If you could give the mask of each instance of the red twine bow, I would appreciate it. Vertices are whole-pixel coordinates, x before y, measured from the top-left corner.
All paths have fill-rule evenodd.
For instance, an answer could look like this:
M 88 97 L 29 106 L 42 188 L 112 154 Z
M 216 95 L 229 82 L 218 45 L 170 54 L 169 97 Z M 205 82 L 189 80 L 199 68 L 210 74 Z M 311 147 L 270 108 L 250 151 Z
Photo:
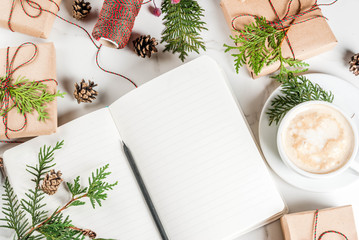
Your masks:
M 319 235 L 319 236 L 318 240 L 322 240 L 322 239 L 326 234 L 333 233 L 341 236 L 346 240 L 348 240 L 347 236 L 344 234 L 340 232 L 332 230 L 327 230 L 329 231 L 326 231 Z M 318 208 L 315 212 L 314 217 L 314 240 L 317 240 L 317 234 L 318 218 L 319 212 Z
M 292 26 L 300 24 L 315 19 L 319 18 L 323 18 L 327 20 L 327 18 L 322 15 L 313 16 L 309 18 L 293 23 L 293 21 L 299 18 L 317 10 L 320 9 L 319 6 L 327 6 L 332 5 L 338 1 L 339 0 L 334 0 L 333 2 L 325 4 L 318 4 L 318 0 L 315 0 L 315 2 L 309 9 L 302 12 L 300 12 L 291 16 L 289 16 L 290 9 L 293 2 L 293 0 L 289 0 L 289 1 L 286 13 L 283 18 L 280 18 L 278 13 L 275 8 L 272 2 L 272 0 L 268 0 L 278 20 L 272 21 L 267 21 L 267 23 L 275 28 L 284 32 L 285 36 L 285 38 L 288 44 L 294 59 L 296 58 L 291 44 L 287 35 L 287 29 Z M 235 26 L 234 23 L 238 18 L 245 17 L 252 17 L 256 19 L 261 17 L 251 14 L 241 14 L 233 18 L 231 23 L 232 27 L 235 31 L 240 32 Z
M 43 9 L 40 4 L 36 3 L 35 1 L 29 0 L 19 0 L 21 4 L 21 6 L 23 10 L 26 15 L 32 18 L 36 18 L 40 17 L 43 11 L 45 11 L 50 12 L 48 11 Z M 11 26 L 11 22 L 13 13 L 15 8 L 15 5 L 17 0 L 13 0 L 8 21 L 8 26 L 10 30 L 14 32 L 14 31 Z M 38 10 L 39 11 L 35 14 L 29 14 L 24 5 L 24 2 L 28 4 L 31 8 Z M 59 5 L 55 2 L 52 0 L 48 0 L 55 5 L 59 11 L 60 10 Z
M 11 85 L 12 77 L 15 72 L 22 67 L 32 62 L 36 57 L 38 52 L 38 48 L 35 44 L 30 42 L 26 42 L 19 46 L 16 50 L 11 59 L 10 54 L 10 47 L 7 48 L 6 64 L 5 75 L 2 79 L 0 88 L 3 92 L 4 97 L 3 97 L 0 109 L 1 114 L 3 118 L 3 123 L 5 127 L 5 135 L 7 139 L 10 139 L 8 135 L 8 131 L 14 132 L 18 132 L 22 130 L 26 127 L 27 123 L 27 117 L 25 112 L 21 113 L 24 117 L 24 123 L 21 128 L 16 129 L 12 129 L 8 127 L 8 113 L 11 109 L 15 107 L 20 107 L 17 103 L 15 98 L 11 95 L 9 87 L 18 87 L 26 84 L 27 83 L 20 83 L 15 85 Z M 14 68 L 14 62 L 16 58 L 17 54 L 18 54 L 22 47 L 27 46 L 25 45 L 29 45 L 34 47 L 34 52 L 30 59 L 26 61 L 18 66 Z M 54 79 L 45 79 L 34 82 L 40 83 L 44 82 L 53 81 L 57 84 L 57 81 Z M 14 105 L 10 106 L 10 100 L 11 100 Z M 22 112 L 21 108 L 19 112 Z M 1 141 L 4 142 L 9 142 L 7 141 Z

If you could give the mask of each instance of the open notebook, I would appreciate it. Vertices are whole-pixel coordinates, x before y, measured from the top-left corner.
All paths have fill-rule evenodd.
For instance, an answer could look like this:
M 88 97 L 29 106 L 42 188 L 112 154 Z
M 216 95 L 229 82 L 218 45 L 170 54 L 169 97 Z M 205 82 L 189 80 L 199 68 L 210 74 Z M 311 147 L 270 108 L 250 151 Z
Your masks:
M 55 153 L 56 170 L 61 170 L 65 181 L 80 175 L 85 186 L 89 174 L 97 168 L 109 162 L 111 174 L 108 181 L 120 181 L 101 208 L 92 209 L 90 204 L 66 210 L 77 227 L 93 229 L 101 238 L 111 238 L 125 240 L 161 240 L 160 235 L 153 220 L 122 149 L 123 140 L 131 151 L 168 237 L 172 240 L 231 240 L 248 231 L 277 219 L 286 211 L 286 207 L 272 180 L 264 161 L 254 141 L 248 126 L 220 68 L 211 58 L 203 56 L 155 79 L 122 97 L 110 106 L 79 118 L 60 127 L 55 135 L 41 136 L 5 152 L 4 156 L 5 168 L 16 193 L 21 199 L 27 189 L 32 187 L 31 176 L 25 172 L 25 164 L 33 164 L 37 162 L 37 154 L 40 146 L 54 144 L 59 140 L 65 139 L 65 147 Z M 69 195 L 63 185 L 56 195 L 48 197 L 48 207 L 54 209 L 69 200 Z

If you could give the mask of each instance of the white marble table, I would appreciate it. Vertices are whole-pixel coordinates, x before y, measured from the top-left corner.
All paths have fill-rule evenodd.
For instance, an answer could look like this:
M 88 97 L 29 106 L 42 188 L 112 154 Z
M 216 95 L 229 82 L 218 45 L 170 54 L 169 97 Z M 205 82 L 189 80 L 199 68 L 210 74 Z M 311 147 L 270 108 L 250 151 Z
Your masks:
M 65 98 L 58 101 L 59 119 L 59 125 L 63 124 L 84 114 L 108 105 L 134 88 L 129 83 L 119 78 L 100 71 L 95 64 L 95 50 L 90 41 L 81 31 L 59 20 L 56 20 L 50 38 L 46 40 L 34 38 L 17 33 L 13 33 L 8 30 L 0 29 L 0 48 L 11 46 L 16 46 L 26 41 L 32 41 L 36 43 L 53 41 L 57 50 L 57 71 L 60 90 L 70 93 Z M 241 69 L 239 75 L 234 72 L 233 59 L 229 54 L 225 54 L 223 44 L 231 44 L 229 37 L 230 32 L 226 24 L 219 5 L 219 0 L 198 0 L 205 10 L 205 20 L 209 31 L 202 33 L 208 50 L 200 54 L 206 54 L 217 60 L 228 76 L 235 93 L 256 136 L 258 132 L 258 120 L 261 109 L 266 99 L 275 86 L 270 78 L 266 77 L 255 80 L 250 78 L 245 68 Z M 308 60 L 311 74 L 315 72 L 330 74 L 344 79 L 359 87 L 359 78 L 348 71 L 348 62 L 351 55 L 359 51 L 359 37 L 357 12 L 359 8 L 359 0 L 340 0 L 334 6 L 323 8 L 324 15 L 329 18 L 329 23 L 339 42 L 338 46 L 333 50 Z M 178 57 L 169 53 L 160 52 L 164 47 L 160 44 L 158 54 L 149 59 L 143 59 L 136 56 L 129 47 L 121 50 L 106 48 L 101 52 L 100 62 L 108 69 L 123 73 L 140 85 L 165 72 L 182 64 Z M 359 217 L 359 184 L 350 187 L 336 192 L 319 194 L 300 190 L 286 183 L 273 173 L 275 179 L 279 189 L 292 212 L 350 204 L 354 205 L 356 217 Z M 149 34 L 159 39 L 163 30 L 162 19 L 153 16 L 148 9 L 152 6 L 148 4 L 142 8 L 135 24 L 133 35 Z M 93 104 L 78 104 L 72 96 L 74 82 L 79 82 L 82 78 L 92 80 L 98 83 L 99 97 Z M 243 236 L 237 240 L 283 240 L 279 222 L 274 223 Z M 93 12 L 89 19 L 80 23 L 91 32 L 103 1 L 91 1 Z M 60 15 L 68 19 L 72 19 L 70 13 L 72 0 L 63 0 L 61 7 Z M 0 240 L 9 239 L 6 230 L 0 229 Z M 1 145 L 0 149 L 1 153 L 10 146 Z M 196 58 L 196 54 L 191 54 L 186 61 Z M 318 0 L 325 2 L 329 0 Z

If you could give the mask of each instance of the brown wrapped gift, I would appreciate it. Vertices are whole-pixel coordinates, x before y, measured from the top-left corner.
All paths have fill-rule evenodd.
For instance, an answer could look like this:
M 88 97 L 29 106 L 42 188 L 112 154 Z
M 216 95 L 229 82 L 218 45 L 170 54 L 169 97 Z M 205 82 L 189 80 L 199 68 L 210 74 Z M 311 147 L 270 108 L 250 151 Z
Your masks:
M 293 49 L 296 58 L 302 60 L 309 58 L 329 50 L 333 48 L 338 43 L 328 24 L 324 18 L 320 17 L 306 22 L 291 26 L 287 34 Z M 267 20 L 272 21 L 278 20 L 268 0 L 222 0 L 221 5 L 225 18 L 234 36 L 240 33 L 234 31 L 231 24 L 233 19 L 241 14 L 253 14 L 253 15 L 266 17 Z M 292 16 L 298 13 L 306 10 L 313 6 L 316 0 L 294 0 L 290 8 L 289 15 L 287 16 Z M 284 17 L 288 7 L 289 0 L 271 0 L 280 18 Z M 278 62 L 268 66 L 265 66 L 260 73 L 256 76 L 251 69 L 247 66 L 253 78 L 257 78 L 275 72 L 279 67 L 279 62 Z M 240 17 L 235 20 L 234 25 L 236 29 L 243 29 L 243 27 L 255 21 L 253 17 Z M 293 23 L 310 18 L 315 16 L 322 15 L 320 8 L 303 16 L 296 19 Z M 285 58 L 293 57 L 287 41 L 283 41 L 282 48 L 282 53 Z
M 36 37 L 47 38 L 50 32 L 54 21 L 56 17 L 54 15 L 44 11 L 37 17 L 31 17 L 26 14 L 21 5 L 21 1 L 23 2 L 24 8 L 29 15 L 35 16 L 39 14 L 39 10 L 37 10 L 32 7 L 24 0 L 14 0 L 15 4 L 11 20 L 11 27 L 13 31 L 22 33 Z M 12 6 L 13 0 L 1 0 L 0 5 L 0 27 L 9 29 L 8 23 Z M 53 3 L 49 0 L 37 0 L 34 2 L 40 5 L 42 9 L 45 9 L 54 13 L 58 13 L 58 8 L 55 4 L 60 4 L 61 0 L 53 0 Z
M 358 240 L 352 206 L 342 206 L 344 207 L 331 208 L 327 209 L 319 210 L 318 216 L 317 233 L 317 239 L 323 232 L 331 230 L 339 232 L 343 234 L 350 240 Z M 284 236 L 285 240 L 307 240 L 314 239 L 314 227 L 315 211 L 309 211 L 305 212 L 284 215 L 281 219 L 281 223 Z M 323 239 L 338 240 L 342 240 L 345 238 L 339 234 L 331 233 L 327 233 Z
M 42 44 L 37 44 L 38 51 L 36 56 L 33 61 L 27 64 L 15 71 L 12 77 L 13 83 L 19 76 L 24 77 L 32 81 L 38 81 L 46 79 L 56 79 L 56 55 L 53 43 L 46 43 Z M 39 121 L 37 112 L 35 111 L 31 114 L 26 114 L 27 118 L 27 124 L 23 130 L 16 132 L 8 131 L 8 136 L 11 138 L 27 137 L 50 134 L 56 132 L 57 126 L 57 103 L 55 98 L 55 100 L 47 104 L 45 109 L 48 114 L 49 118 L 44 121 Z M 26 45 L 20 49 L 15 59 L 13 69 L 30 59 L 34 52 L 34 46 Z M 8 127 L 12 129 L 19 129 L 24 123 L 24 116 L 18 113 L 15 107 L 8 114 Z M 5 76 L 6 64 L 6 49 L 0 49 L 0 77 Z M 47 91 L 51 93 L 56 93 L 57 85 L 53 80 L 48 82 L 43 82 L 48 86 Z M 2 117 L 0 117 L 0 139 L 6 139 L 5 134 L 5 128 Z M 12 58 L 17 47 L 12 47 L 10 50 L 10 59 Z M 11 106 L 13 105 L 11 101 Z

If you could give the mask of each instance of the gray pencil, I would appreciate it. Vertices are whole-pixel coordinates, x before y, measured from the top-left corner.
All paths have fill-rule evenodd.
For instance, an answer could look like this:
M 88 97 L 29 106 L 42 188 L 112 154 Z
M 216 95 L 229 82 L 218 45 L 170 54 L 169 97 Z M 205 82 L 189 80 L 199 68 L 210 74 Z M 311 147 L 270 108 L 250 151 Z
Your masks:
M 3 162 L 3 158 L 0 157 L 0 171 L 3 179 L 4 178 L 5 179 L 6 178 L 6 174 L 4 168 Z
M 162 224 L 155 208 L 148 192 L 141 176 L 138 169 L 134 159 L 129 149 L 125 144 L 123 141 L 123 146 L 124 152 L 131 167 L 142 193 L 150 211 L 154 221 L 161 236 L 162 240 L 168 240 L 168 238 Z

